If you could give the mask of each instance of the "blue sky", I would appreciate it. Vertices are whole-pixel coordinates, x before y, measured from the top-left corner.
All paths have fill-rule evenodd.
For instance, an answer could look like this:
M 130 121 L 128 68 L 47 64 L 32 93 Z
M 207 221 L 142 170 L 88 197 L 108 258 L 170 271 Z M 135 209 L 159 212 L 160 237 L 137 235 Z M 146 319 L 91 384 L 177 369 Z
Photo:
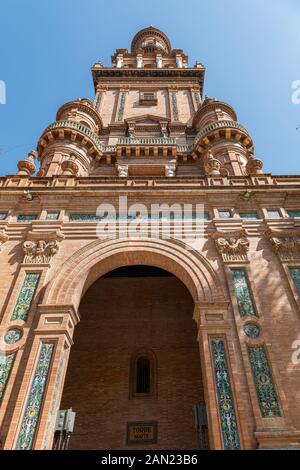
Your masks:
M 2 0 L 1 6 L 0 49 L 0 79 L 6 83 L 6 105 L 0 104 L 0 175 L 15 173 L 18 160 L 23 159 L 31 149 L 35 149 L 39 137 L 46 126 L 55 120 L 55 112 L 62 103 L 81 97 L 93 98 L 93 88 L 90 67 L 100 59 L 106 66 L 110 66 L 110 57 L 116 48 L 129 48 L 132 37 L 139 30 L 152 24 L 167 34 L 174 48 L 182 48 L 188 54 L 191 66 L 198 60 L 206 66 L 205 94 L 227 102 L 236 109 L 239 122 L 245 125 L 254 139 L 256 155 L 264 161 L 264 171 L 276 174 L 300 174 L 298 162 L 299 155 L 300 131 L 295 128 L 300 125 L 300 106 L 292 103 L 292 82 L 300 79 L 300 0 L 187 0 L 183 1 L 159 0 L 109 0 Z

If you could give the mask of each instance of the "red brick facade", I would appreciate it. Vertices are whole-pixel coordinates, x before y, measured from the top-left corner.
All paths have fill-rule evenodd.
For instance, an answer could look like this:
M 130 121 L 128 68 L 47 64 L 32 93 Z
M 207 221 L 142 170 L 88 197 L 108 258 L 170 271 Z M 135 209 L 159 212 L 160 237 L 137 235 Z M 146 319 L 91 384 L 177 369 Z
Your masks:
M 57 412 L 62 406 L 73 407 L 77 414 L 74 432 L 70 442 L 72 448 L 126 448 L 126 426 L 130 421 L 158 422 L 158 444 L 139 444 L 138 448 L 173 448 L 189 449 L 197 446 L 197 435 L 192 423 L 192 407 L 198 403 L 205 404 L 208 422 L 209 445 L 211 449 L 291 448 L 300 446 L 300 365 L 298 360 L 300 289 L 300 177 L 262 173 L 262 161 L 254 156 L 254 144 L 247 130 L 239 123 L 232 107 L 215 99 L 203 98 L 204 67 L 200 64 L 190 67 L 182 50 L 172 48 L 165 34 L 150 26 L 135 36 L 130 51 L 117 49 L 110 68 L 96 63 L 92 69 L 96 98 L 68 102 L 58 110 L 56 119 L 42 134 L 37 146 L 39 168 L 37 173 L 34 151 L 19 162 L 17 174 L 0 178 L 0 234 L 1 252 L 0 295 L 1 305 L 0 328 L 0 436 L 3 449 L 51 449 Z M 171 232 L 168 237 L 152 237 L 150 231 L 133 235 L 123 230 L 135 219 L 131 213 L 118 217 L 123 233 L 119 238 L 112 230 L 106 240 L 100 237 L 96 214 L 101 203 L 117 207 L 124 196 L 128 206 L 142 203 L 147 210 L 154 204 L 204 205 L 203 231 L 195 247 L 177 235 L 175 219 L 169 216 Z M 130 392 L 130 358 L 140 348 L 151 353 L 155 365 L 153 397 L 133 398 Z M 164 269 L 174 277 L 115 278 L 103 276 L 117 268 L 140 265 Z M 188 240 L 198 219 L 190 214 L 187 230 Z M 135 205 L 135 213 L 144 209 Z

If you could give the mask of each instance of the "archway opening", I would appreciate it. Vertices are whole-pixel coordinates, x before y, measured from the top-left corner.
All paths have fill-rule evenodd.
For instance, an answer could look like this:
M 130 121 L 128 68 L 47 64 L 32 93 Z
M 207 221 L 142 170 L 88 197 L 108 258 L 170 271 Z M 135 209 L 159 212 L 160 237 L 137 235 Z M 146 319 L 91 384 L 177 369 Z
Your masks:
M 96 280 L 85 293 L 80 304 L 81 321 L 76 327 L 61 404 L 62 409 L 72 407 L 76 414 L 75 428 L 70 441 L 69 449 L 192 449 L 206 447 L 207 429 L 197 430 L 195 426 L 197 410 L 204 409 L 204 395 L 196 324 L 193 320 L 194 301 L 186 286 L 170 272 L 153 266 L 132 265 L 115 269 Z

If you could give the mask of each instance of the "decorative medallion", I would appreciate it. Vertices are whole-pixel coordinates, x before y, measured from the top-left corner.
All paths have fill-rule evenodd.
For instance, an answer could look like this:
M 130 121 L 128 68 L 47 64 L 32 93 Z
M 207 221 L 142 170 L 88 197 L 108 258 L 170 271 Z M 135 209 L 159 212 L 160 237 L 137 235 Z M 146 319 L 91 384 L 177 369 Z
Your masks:
M 28 313 L 30 309 L 31 305 L 41 274 L 39 273 L 27 273 L 26 275 L 20 292 L 12 315 L 10 320 L 21 320 L 26 321 Z
M 240 442 L 237 421 L 234 404 L 233 396 L 227 362 L 224 339 L 210 339 L 215 376 L 220 421 L 224 447 L 225 450 L 229 450 L 240 449 Z
M 251 323 L 244 325 L 244 332 L 246 336 L 252 339 L 255 339 L 259 337 L 260 335 L 260 329 L 258 325 Z
M 6 355 L 1 351 L 0 352 L 0 403 L 2 399 L 3 398 L 6 386 L 12 369 L 16 353 L 14 353 Z
M 50 369 L 54 348 L 54 343 L 43 343 L 41 348 L 36 368 L 30 390 L 27 403 L 24 414 L 16 446 L 16 450 L 31 450 L 34 439 L 40 412 L 42 406 L 48 374 Z
M 265 418 L 281 417 L 281 412 L 275 387 L 269 366 L 265 348 L 264 346 L 248 346 L 248 351 L 258 400 L 262 417 Z
M 21 338 L 23 335 L 23 333 L 21 329 L 15 328 L 14 329 L 10 329 L 5 333 L 4 338 L 4 342 L 7 344 L 14 344 L 18 342 Z
M 216 232 L 211 236 L 214 238 L 216 246 L 218 250 L 221 255 L 224 262 L 232 262 L 237 261 L 239 262 L 248 261 L 247 255 L 249 248 L 249 242 L 247 238 L 247 234 L 245 230 L 239 230 L 241 231 L 223 232 Z
M 237 300 L 238 307 L 241 317 L 250 316 L 256 316 L 256 314 L 251 295 L 246 274 L 243 269 L 235 269 L 237 270 L 232 269 L 231 271 L 235 293 Z

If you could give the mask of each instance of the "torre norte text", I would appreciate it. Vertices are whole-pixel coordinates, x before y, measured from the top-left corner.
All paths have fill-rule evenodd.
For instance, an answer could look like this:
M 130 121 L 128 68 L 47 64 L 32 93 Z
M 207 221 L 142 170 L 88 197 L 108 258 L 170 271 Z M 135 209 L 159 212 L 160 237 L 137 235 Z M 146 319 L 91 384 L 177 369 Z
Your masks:
M 66 441 L 69 449 L 286 449 L 300 446 L 300 177 L 265 173 L 251 137 L 230 105 L 203 95 L 205 68 L 200 62 L 191 68 L 182 49 L 173 49 L 166 34 L 151 26 L 136 33 L 129 49 L 116 49 L 109 68 L 98 62 L 92 68 L 95 97 L 78 99 L 60 106 L 54 121 L 42 133 L 35 150 L 18 163 L 18 173 L 0 178 L 0 302 L 0 439 L 2 450 L 59 449 Z M 179 218 L 188 206 L 191 210 L 183 216 L 184 237 L 178 235 Z M 68 421 L 63 411 L 73 409 L 75 422 Z

